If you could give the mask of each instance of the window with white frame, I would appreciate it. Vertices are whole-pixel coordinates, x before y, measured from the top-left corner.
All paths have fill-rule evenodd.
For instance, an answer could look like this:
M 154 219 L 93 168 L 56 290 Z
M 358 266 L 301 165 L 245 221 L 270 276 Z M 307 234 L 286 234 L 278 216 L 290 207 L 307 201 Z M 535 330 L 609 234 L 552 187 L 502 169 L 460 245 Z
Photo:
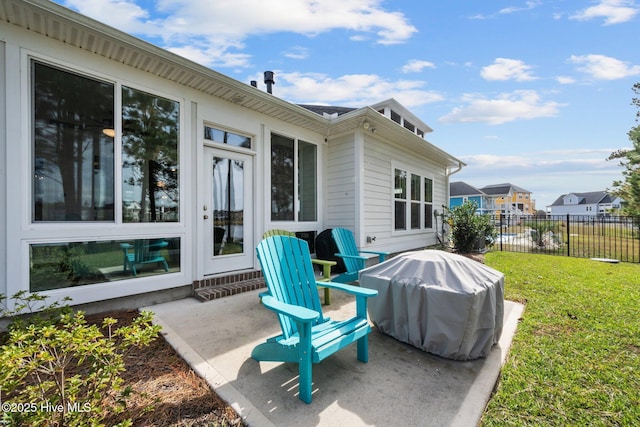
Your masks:
M 317 221 L 317 145 L 304 141 L 272 133 L 271 138 L 271 221 L 296 221 L 300 222 Z
M 179 222 L 179 162 L 180 102 L 128 87 L 114 81 L 108 81 L 33 59 L 30 63 L 31 93 L 31 127 L 32 131 L 31 164 L 32 172 L 31 221 L 35 224 L 60 222 L 60 239 L 51 238 L 45 243 L 29 242 L 30 255 L 29 290 L 34 292 L 180 271 L 180 238 L 175 236 L 175 230 L 158 228 L 148 236 L 116 240 L 106 232 L 102 235 L 92 228 L 83 241 L 69 241 L 65 230 L 76 227 L 75 223 L 112 222 L 118 227 L 131 222 L 172 223 Z M 121 216 L 116 215 L 118 202 L 122 205 Z M 121 120 L 115 120 L 118 111 L 122 113 Z M 123 164 L 115 165 L 120 157 Z
M 418 173 L 399 168 L 394 168 L 394 231 L 431 229 L 433 225 L 433 180 Z

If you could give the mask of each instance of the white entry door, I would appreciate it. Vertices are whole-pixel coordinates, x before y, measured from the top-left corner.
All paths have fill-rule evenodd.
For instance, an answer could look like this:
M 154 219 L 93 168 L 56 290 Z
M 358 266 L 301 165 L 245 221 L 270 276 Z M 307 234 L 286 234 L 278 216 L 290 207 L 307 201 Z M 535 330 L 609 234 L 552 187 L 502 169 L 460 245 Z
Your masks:
M 253 211 L 253 157 L 242 153 L 205 147 L 204 168 L 206 175 L 206 195 L 201 219 L 204 223 L 204 273 L 208 275 L 253 268 L 254 254 L 253 229 L 254 216 Z

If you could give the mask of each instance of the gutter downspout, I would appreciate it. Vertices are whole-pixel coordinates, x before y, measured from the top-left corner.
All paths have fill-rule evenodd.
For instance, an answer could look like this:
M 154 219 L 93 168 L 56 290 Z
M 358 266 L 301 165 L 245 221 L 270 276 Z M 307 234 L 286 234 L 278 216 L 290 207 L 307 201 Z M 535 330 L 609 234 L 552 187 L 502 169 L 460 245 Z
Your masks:
M 447 168 L 447 170 L 445 174 L 446 186 L 446 201 L 447 205 L 451 204 L 450 203 L 450 176 L 451 176 L 459 172 L 466 164 L 460 161 L 458 161 L 457 169 L 456 169 L 452 171 L 451 169 Z

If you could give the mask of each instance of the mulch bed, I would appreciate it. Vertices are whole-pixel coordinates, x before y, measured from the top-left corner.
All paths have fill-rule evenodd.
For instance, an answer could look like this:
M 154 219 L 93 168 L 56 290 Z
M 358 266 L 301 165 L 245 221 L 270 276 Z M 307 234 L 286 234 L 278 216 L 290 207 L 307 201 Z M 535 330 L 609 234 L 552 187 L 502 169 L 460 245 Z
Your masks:
M 159 337 L 148 347 L 130 349 L 125 358 L 126 370 L 122 375 L 126 385 L 130 385 L 134 391 L 127 405 L 127 411 L 119 416 L 106 420 L 107 425 L 113 425 L 125 418 L 131 418 L 134 426 L 245 426 L 240 416 L 215 393 L 203 379 L 197 375 L 166 341 L 161 332 Z M 137 311 L 119 311 L 86 316 L 88 322 L 101 323 L 104 317 L 111 317 L 119 320 L 115 327 L 127 325 L 138 315 Z

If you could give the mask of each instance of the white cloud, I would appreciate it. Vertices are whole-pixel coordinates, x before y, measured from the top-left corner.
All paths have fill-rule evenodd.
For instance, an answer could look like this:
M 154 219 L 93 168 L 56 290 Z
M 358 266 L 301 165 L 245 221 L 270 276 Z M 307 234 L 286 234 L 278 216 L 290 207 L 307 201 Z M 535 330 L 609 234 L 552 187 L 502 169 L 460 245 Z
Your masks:
M 504 93 L 493 99 L 488 99 L 478 94 L 465 94 L 462 100 L 465 105 L 455 108 L 448 114 L 437 120 L 442 123 L 466 123 L 479 122 L 496 125 L 518 120 L 529 120 L 544 117 L 554 117 L 558 115 L 561 104 L 551 101 L 543 101 L 537 91 L 527 90 L 523 90 L 510 93 Z
M 573 77 L 565 76 L 558 76 L 557 78 L 556 76 L 556 81 L 561 84 L 572 84 L 576 82 L 576 81 Z
M 294 46 L 289 49 L 283 53 L 284 56 L 291 59 L 304 59 L 308 58 L 309 54 L 308 49 L 304 47 L 298 46 Z
M 579 56 L 573 55 L 569 58 L 569 62 L 573 63 L 578 65 L 578 70 L 591 76 L 592 78 L 600 80 L 611 80 L 620 79 L 632 76 L 640 75 L 640 65 L 631 65 L 615 58 L 602 55 L 592 54 Z
M 615 149 L 609 148 L 599 149 L 579 149 L 555 150 L 507 155 L 481 154 L 459 156 L 468 166 L 451 178 L 456 181 L 460 180 L 479 188 L 486 185 L 509 182 L 533 192 L 532 197 L 536 202 L 537 209 L 543 209 L 561 195 L 571 192 L 582 192 L 606 190 L 611 187 L 613 181 L 621 178 L 621 170 L 615 163 L 604 160 Z
M 570 19 L 585 21 L 600 18 L 604 18 L 604 25 L 609 25 L 622 23 L 630 21 L 640 10 L 633 1 L 625 0 L 601 0 L 597 5 L 589 7 L 570 16 Z
M 504 58 L 496 58 L 493 64 L 482 68 L 481 75 L 485 80 L 501 81 L 505 80 L 528 81 L 537 79 L 531 73 L 531 66 L 525 64 L 523 61 L 519 60 Z
M 436 68 L 434 63 L 428 61 L 413 59 L 406 63 L 401 69 L 402 73 L 416 73 L 421 71 L 426 68 Z
M 374 36 L 378 44 L 388 45 L 402 43 L 412 37 L 417 30 L 402 13 L 385 10 L 382 0 L 302 0 L 274 1 L 266 3 L 262 0 L 211 1 L 207 0 L 178 0 L 137 3 L 133 0 L 67 0 L 65 4 L 87 15 L 127 32 L 161 39 L 166 49 L 189 52 L 189 58 L 208 58 L 206 65 L 226 65 L 225 60 L 230 59 L 230 66 L 248 65 L 248 56 L 235 54 L 230 50 L 244 48 L 243 40 L 252 35 L 287 32 L 303 34 L 311 37 L 318 34 L 338 29 L 354 32 L 353 40 L 366 36 Z M 155 10 L 145 10 L 142 4 Z M 151 19 L 151 12 L 158 18 Z
M 525 1 L 525 6 L 512 6 L 505 8 L 501 9 L 498 13 L 503 14 L 509 14 L 524 11 L 533 9 L 542 3 L 538 1 L 527 1 L 526 3 Z
M 276 72 L 277 84 L 277 96 L 295 103 L 326 104 L 356 107 L 361 107 L 373 104 L 392 97 L 409 109 L 410 108 L 444 100 L 443 95 L 437 92 L 424 90 L 425 82 L 416 80 L 402 80 L 390 81 L 374 74 L 361 74 L 345 75 L 335 78 L 319 73 L 290 73 Z

